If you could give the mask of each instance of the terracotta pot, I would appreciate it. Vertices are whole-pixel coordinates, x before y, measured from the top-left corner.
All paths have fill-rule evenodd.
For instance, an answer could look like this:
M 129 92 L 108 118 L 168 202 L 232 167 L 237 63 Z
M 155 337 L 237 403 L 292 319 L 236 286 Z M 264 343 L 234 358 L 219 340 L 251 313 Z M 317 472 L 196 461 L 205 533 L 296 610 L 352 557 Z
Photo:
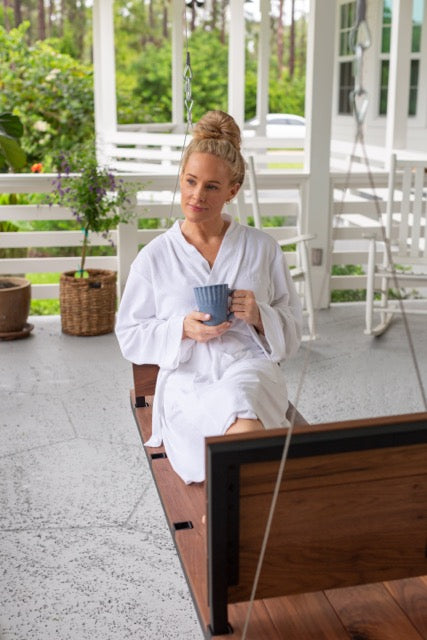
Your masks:
M 30 309 L 31 295 L 31 284 L 27 279 L 19 277 L 4 277 L 0 276 L 0 334 L 19 332 L 23 330 L 26 324 Z

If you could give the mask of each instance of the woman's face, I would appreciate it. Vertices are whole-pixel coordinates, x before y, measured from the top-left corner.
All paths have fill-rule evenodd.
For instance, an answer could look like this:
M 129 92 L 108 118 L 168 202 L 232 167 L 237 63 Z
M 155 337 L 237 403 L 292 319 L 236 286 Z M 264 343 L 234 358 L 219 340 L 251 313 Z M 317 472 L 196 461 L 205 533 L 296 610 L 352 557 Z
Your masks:
M 181 197 L 181 208 L 188 222 L 206 222 L 220 218 L 224 203 L 234 197 L 237 193 L 240 185 L 236 184 L 230 185 L 230 170 L 227 164 L 220 158 L 212 154 L 195 152 L 190 155 L 180 177 Z

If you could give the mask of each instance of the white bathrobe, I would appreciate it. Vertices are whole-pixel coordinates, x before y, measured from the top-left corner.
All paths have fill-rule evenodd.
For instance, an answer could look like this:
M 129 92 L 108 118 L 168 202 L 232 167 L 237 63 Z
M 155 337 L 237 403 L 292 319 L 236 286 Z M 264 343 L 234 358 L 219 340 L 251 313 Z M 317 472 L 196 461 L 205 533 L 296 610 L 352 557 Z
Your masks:
M 136 363 L 158 364 L 160 368 L 153 408 L 153 434 L 147 445 L 160 446 L 163 441 L 171 465 L 186 483 L 203 481 L 205 476 L 204 438 L 208 436 L 224 434 L 237 417 L 259 419 L 267 429 L 286 425 L 288 401 L 285 379 L 279 363 L 296 352 L 300 344 L 302 319 L 301 306 L 282 252 L 276 241 L 262 231 L 241 225 L 225 216 L 230 222 L 212 269 L 195 247 L 186 241 L 181 231 L 182 221 L 176 221 L 172 228 L 145 246 L 133 262 L 117 316 L 116 333 L 124 358 Z M 204 343 L 182 338 L 184 316 L 197 308 L 192 287 L 225 282 L 232 289 L 246 289 L 254 292 L 260 310 L 265 336 L 259 335 L 255 328 L 238 319 L 233 319 L 231 328 L 220 337 Z

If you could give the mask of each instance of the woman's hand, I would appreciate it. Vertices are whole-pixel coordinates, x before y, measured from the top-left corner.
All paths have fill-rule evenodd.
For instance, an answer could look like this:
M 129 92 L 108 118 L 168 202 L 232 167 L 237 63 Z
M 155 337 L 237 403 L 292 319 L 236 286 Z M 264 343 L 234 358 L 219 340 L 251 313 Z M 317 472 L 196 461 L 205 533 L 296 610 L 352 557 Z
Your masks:
M 230 311 L 233 312 L 235 317 L 244 321 L 248 324 L 253 325 L 259 333 L 264 334 L 264 330 L 259 309 L 253 291 L 249 290 L 236 290 L 232 293 Z
M 220 336 L 228 330 L 232 323 L 228 321 L 215 326 L 211 326 L 203 324 L 203 321 L 209 320 L 210 315 L 199 311 L 192 311 L 184 318 L 183 327 L 183 339 L 188 338 L 192 339 L 198 342 L 206 342 L 212 339 Z

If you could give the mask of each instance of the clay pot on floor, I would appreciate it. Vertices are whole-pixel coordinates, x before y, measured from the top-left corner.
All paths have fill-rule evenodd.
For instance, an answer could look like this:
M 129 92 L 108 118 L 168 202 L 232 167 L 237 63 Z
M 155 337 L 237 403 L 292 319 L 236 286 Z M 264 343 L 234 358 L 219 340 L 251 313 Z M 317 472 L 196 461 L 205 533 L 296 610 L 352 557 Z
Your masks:
M 0 339 L 10 339 L 26 337 L 33 328 L 27 321 L 30 309 L 31 295 L 31 285 L 30 281 L 22 277 L 4 276 L 0 276 Z

